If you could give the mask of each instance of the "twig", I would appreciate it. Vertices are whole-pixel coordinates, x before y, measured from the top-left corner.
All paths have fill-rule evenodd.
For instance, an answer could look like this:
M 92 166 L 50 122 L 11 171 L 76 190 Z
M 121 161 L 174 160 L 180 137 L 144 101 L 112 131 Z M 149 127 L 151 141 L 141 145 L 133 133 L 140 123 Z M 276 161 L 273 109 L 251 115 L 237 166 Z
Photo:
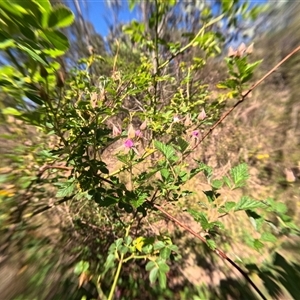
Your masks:
M 262 293 L 259 289 L 250 278 L 247 273 L 243 270 L 233 261 L 221 250 L 216 248 L 214 251 L 218 256 L 224 260 L 226 260 L 236 269 L 237 269 L 250 284 L 260 296 L 262 299 L 267 300 L 267 299 Z M 167 212 L 159 206 L 159 205 L 148 202 L 149 203 L 158 210 L 169 219 L 199 239 L 206 244 L 208 244 L 207 243 L 206 239 L 194 231 L 174 217 Z
M 206 137 L 221 123 L 222 123 L 227 116 L 239 105 L 243 102 L 250 93 L 268 77 L 286 61 L 297 52 L 300 50 L 300 46 L 296 48 L 291 52 L 275 66 L 259 80 L 254 84 L 245 92 L 240 100 L 235 103 L 233 107 L 232 107 L 215 123 L 208 131 L 199 141 L 192 150 L 193 150 L 198 147 L 199 143 L 200 145 Z

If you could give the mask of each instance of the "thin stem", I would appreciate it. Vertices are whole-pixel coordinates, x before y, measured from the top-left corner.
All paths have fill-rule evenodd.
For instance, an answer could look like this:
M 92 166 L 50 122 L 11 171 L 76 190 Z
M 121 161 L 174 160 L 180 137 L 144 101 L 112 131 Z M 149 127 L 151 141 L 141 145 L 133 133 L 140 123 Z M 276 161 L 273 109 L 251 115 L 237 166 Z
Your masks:
M 259 289 L 250 278 L 247 273 L 243 270 L 235 263 L 221 250 L 216 248 L 214 251 L 219 257 L 223 259 L 228 261 L 235 269 L 237 269 L 250 284 L 256 291 L 261 297 L 263 300 L 267 300 L 267 299 L 262 293 Z M 199 239 L 206 244 L 208 244 L 207 243 L 206 239 L 194 231 L 171 215 L 159 206 L 159 205 L 148 202 L 149 203 L 158 210 L 169 219 Z
M 169 59 L 162 64 L 160 65 L 158 69 L 160 69 L 166 66 L 167 65 L 175 58 L 179 55 L 186 51 L 188 48 L 192 47 L 198 37 L 203 33 L 206 28 L 212 25 L 221 20 L 224 16 L 224 14 L 221 14 L 221 15 L 214 19 L 209 22 L 203 26 L 192 40 L 192 41 L 182 48 L 176 53 L 172 55 Z
M 122 267 L 122 266 L 124 262 L 124 255 L 126 254 L 121 253 L 121 254 L 117 268 L 114 278 L 114 280 L 108 297 L 107 300 L 112 300 L 114 295 L 115 291 Z M 126 238 L 129 234 L 129 230 L 130 232 L 131 225 L 129 225 L 126 230 L 125 236 Z
M 238 101 L 222 116 L 220 118 L 202 137 L 198 142 L 185 157 L 189 156 L 190 153 L 193 153 L 193 149 L 194 150 L 202 143 L 204 139 L 206 139 L 219 124 L 221 124 L 230 113 L 245 100 L 248 95 L 259 85 L 286 61 L 292 56 L 300 50 L 300 46 L 299 46 L 292 51 L 283 59 L 268 72 L 260 79 L 254 84 L 243 94 L 242 98 Z

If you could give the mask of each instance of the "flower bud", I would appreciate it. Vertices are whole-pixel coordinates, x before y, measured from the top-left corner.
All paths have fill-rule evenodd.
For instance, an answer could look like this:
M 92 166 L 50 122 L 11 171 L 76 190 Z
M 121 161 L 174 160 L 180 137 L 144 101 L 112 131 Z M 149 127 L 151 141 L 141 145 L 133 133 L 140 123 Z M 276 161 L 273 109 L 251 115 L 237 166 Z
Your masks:
M 147 121 L 145 120 L 140 126 L 140 130 L 142 130 L 142 131 L 146 129 L 147 127 Z
M 129 139 L 133 139 L 135 136 L 135 131 L 132 124 L 130 124 L 128 128 L 128 135 L 127 135 Z
M 192 123 L 191 119 L 189 115 L 187 115 L 185 119 L 184 126 L 187 127 L 191 125 Z
M 64 85 L 65 80 L 64 75 L 62 71 L 57 71 L 56 76 L 56 83 L 57 87 L 62 88 Z
M 204 109 L 203 108 L 201 112 L 198 116 L 197 119 L 199 120 L 203 120 L 207 117 L 206 113 Z

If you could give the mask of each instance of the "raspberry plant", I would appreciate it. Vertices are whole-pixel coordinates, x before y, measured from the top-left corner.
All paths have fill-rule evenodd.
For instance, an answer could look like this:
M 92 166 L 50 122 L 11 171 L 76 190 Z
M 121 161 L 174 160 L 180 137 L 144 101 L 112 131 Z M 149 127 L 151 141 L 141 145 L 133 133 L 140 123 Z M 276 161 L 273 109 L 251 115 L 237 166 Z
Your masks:
M 186 210 L 202 228 L 202 234 L 189 230 L 221 258 L 226 260 L 241 273 L 263 298 L 262 293 L 251 280 L 243 266 L 243 259 L 238 263 L 229 258 L 222 249 L 222 241 L 230 234 L 222 220 L 223 216 L 244 212 L 245 218 L 249 218 L 256 232 L 255 238 L 250 235 L 244 237 L 244 243 L 260 252 L 267 242 L 276 244 L 278 236 L 297 233 L 298 229 L 287 214 L 286 206 L 270 198 L 262 200 L 243 195 L 238 202 L 222 197 L 222 191 L 243 189 L 249 177 L 248 166 L 242 162 L 221 178 L 215 177 L 213 168 L 201 161 L 201 157 L 194 158 L 204 138 L 203 132 L 211 133 L 213 124 L 220 118 L 228 99 L 244 99 L 253 73 L 261 61 L 251 61 L 251 48 L 242 46 L 225 58 L 229 76 L 217 85 L 218 95 L 205 82 L 193 80 L 211 57 L 220 54 L 224 40 L 220 33 L 214 30 L 214 25 L 225 19 L 233 22 L 236 12 L 234 2 L 222 1 L 222 15 L 216 16 L 210 11 L 203 17 L 200 30 L 196 34 L 188 33 L 182 43 L 168 42 L 161 37 L 158 26 L 163 18 L 175 5 L 175 1 L 154 1 L 147 27 L 151 29 L 152 35 L 145 34 L 145 24 L 134 21 L 122 28 L 135 46 L 134 51 L 140 63 L 133 68 L 117 67 L 125 63 L 116 51 L 112 65 L 111 58 L 92 53 L 90 57 L 81 59 L 77 65 L 64 74 L 59 58 L 68 50 L 69 42 L 59 29 L 71 24 L 74 18 L 72 12 L 64 6 L 51 6 L 47 0 L 42 2 L 31 0 L 23 4 L 0 2 L 0 10 L 3 26 L 1 30 L 1 50 L 11 59 L 11 65 L 1 66 L 1 92 L 13 98 L 15 106 L 1 108 L 4 118 L 12 116 L 36 128 L 44 142 L 36 145 L 35 164 L 32 168 L 36 175 L 27 177 L 27 182 L 18 190 L 25 189 L 32 198 L 37 192 L 37 186 L 42 182 L 49 184 L 57 190 L 54 205 L 30 209 L 30 197 L 23 206 L 17 205 L 20 194 L 4 195 L 3 205 L 10 197 L 21 212 L 14 221 L 19 222 L 29 219 L 57 205 L 68 203 L 75 226 L 81 227 L 85 225 L 98 231 L 108 230 L 113 239 L 101 231 L 99 244 L 106 252 L 92 258 L 79 247 L 80 257 L 74 268 L 80 286 L 88 282 L 93 282 L 100 299 L 120 299 L 118 285 L 122 270 L 129 265 L 142 262 L 152 285 L 158 284 L 162 290 L 166 289 L 170 262 L 180 260 L 180 249 L 173 243 L 171 234 L 159 234 L 148 229 L 146 220 L 151 221 L 167 218 L 187 229 L 173 214 L 175 210 L 184 211 L 178 204 L 181 200 L 194 201 L 197 189 L 192 190 L 188 184 L 194 178 L 203 174 L 209 188 L 203 192 L 206 198 L 205 202 L 198 201 Z M 178 66 L 181 76 L 177 78 L 174 72 L 174 60 L 192 49 L 196 53 L 191 60 L 182 60 Z M 111 64 L 112 74 L 95 76 L 91 69 L 102 64 Z M 55 139 L 51 145 L 46 144 L 50 137 Z M 21 53 L 22 61 L 17 59 Z

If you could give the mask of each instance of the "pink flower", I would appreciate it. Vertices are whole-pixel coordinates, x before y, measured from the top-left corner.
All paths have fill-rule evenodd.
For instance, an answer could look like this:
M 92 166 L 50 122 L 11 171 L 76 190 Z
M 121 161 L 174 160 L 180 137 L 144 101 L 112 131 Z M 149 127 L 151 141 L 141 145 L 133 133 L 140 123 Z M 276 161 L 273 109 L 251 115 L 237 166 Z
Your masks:
M 134 147 L 134 143 L 131 139 L 127 139 L 124 144 L 125 147 L 130 149 Z
M 141 138 L 142 138 L 143 134 L 142 134 L 141 130 L 136 130 L 135 132 L 135 136 Z
M 199 130 L 195 130 L 192 132 L 192 136 L 196 138 L 200 137 L 199 136 Z

